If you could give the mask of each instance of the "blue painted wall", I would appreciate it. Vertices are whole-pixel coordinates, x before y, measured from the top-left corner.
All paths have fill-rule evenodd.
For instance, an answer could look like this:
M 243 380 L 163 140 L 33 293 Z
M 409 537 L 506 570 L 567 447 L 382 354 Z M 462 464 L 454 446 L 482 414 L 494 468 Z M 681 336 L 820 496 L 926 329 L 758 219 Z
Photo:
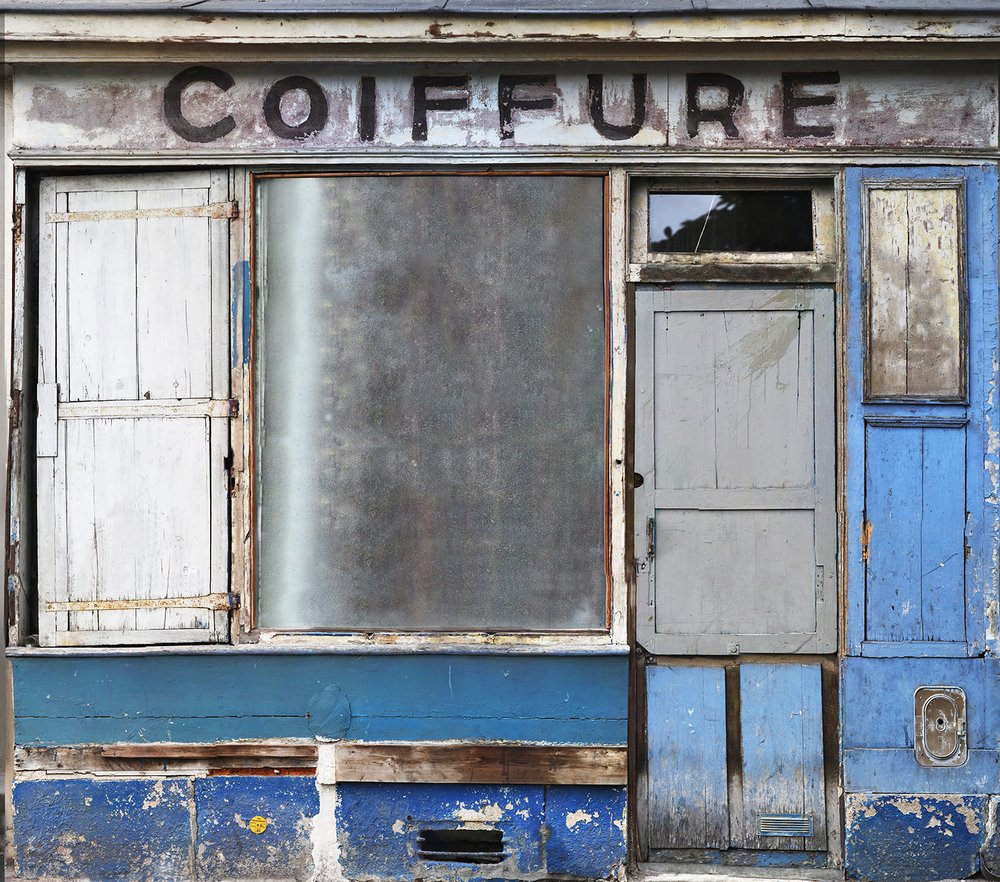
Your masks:
M 322 810 L 314 776 L 253 776 L 111 780 L 76 779 L 20 782 L 14 788 L 15 842 L 20 878 L 88 879 L 94 882 L 192 882 L 196 880 L 310 880 L 314 871 L 313 826 L 336 827 L 343 873 L 353 880 L 476 879 L 543 879 L 554 875 L 584 879 L 608 878 L 617 872 L 626 860 L 624 787 L 341 784 L 336 787 L 336 820 L 327 802 Z M 480 865 L 422 859 L 417 853 L 417 836 L 423 828 L 452 829 L 463 827 L 501 830 L 506 858 L 501 863 Z M 267 825 L 255 833 L 248 822 L 259 815 Z
M 845 806 L 845 865 L 848 878 L 908 882 L 964 878 L 976 872 L 997 846 L 986 837 L 989 796 L 1000 782 L 1000 660 L 981 657 L 998 649 L 995 627 L 998 579 L 993 566 L 998 547 L 996 471 L 999 449 L 986 430 L 997 425 L 997 173 L 994 165 L 959 167 L 849 169 L 846 176 L 848 352 L 847 563 L 848 577 L 847 634 L 848 657 L 842 661 L 841 711 Z M 968 400 L 964 402 L 917 401 L 865 402 L 863 389 L 865 316 L 864 229 L 865 182 L 901 187 L 959 183 L 965 188 Z M 967 696 L 969 760 L 958 768 L 925 768 L 914 756 L 914 689 L 931 685 L 961 686 Z M 867 519 L 873 526 L 869 560 L 861 552 L 862 522 Z
M 624 655 L 537 656 L 465 655 L 384 655 L 250 654 L 243 652 L 224 654 L 17 657 L 13 659 L 15 740 L 19 746 L 158 741 L 202 742 L 325 735 L 356 740 L 527 740 L 545 743 L 620 744 L 626 743 L 628 658 Z
M 412 785 L 343 784 L 338 785 L 338 833 L 344 874 L 351 879 L 373 878 L 409 882 L 417 878 L 448 879 L 504 879 L 561 875 L 577 878 L 608 878 L 626 862 L 627 853 L 624 824 L 626 791 L 618 787 Z M 454 829 L 464 827 L 502 829 L 505 859 L 502 863 L 478 865 L 422 860 L 417 854 L 417 837 L 422 829 Z

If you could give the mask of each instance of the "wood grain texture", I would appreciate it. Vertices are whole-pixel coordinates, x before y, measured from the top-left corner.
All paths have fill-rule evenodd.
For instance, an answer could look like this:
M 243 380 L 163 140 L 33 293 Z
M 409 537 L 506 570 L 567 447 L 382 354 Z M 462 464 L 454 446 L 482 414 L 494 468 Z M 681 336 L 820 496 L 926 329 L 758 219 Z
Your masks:
M 869 352 L 868 375 L 869 393 L 873 398 L 910 397 L 931 397 L 958 398 L 963 392 L 961 337 L 962 283 L 960 240 L 962 214 L 958 191 L 953 187 L 874 188 L 868 191 Z
M 45 423 L 39 455 L 57 453 L 49 462 L 39 458 L 38 509 L 41 534 L 49 538 L 39 551 L 40 639 L 42 645 L 93 645 L 220 641 L 228 635 L 228 609 L 216 601 L 207 608 L 197 598 L 226 596 L 228 559 L 228 486 L 223 464 L 228 450 L 228 310 L 217 305 L 228 301 L 227 212 L 217 211 L 227 190 L 224 174 L 203 172 L 48 179 L 42 183 L 43 205 L 58 209 L 42 216 L 40 280 L 43 293 L 39 330 L 39 371 L 58 380 L 58 403 L 54 434 Z
M 627 781 L 627 750 L 623 747 L 601 747 L 494 745 L 418 745 L 346 744 L 337 746 L 335 753 L 337 781 L 412 783 L 428 782 L 441 783 L 601 785 L 625 785 Z
M 730 654 L 736 652 L 829 652 L 836 644 L 835 601 L 832 583 L 835 567 L 832 291 L 716 289 L 639 289 L 637 293 L 636 396 L 636 469 L 645 479 L 635 494 L 636 549 L 647 548 L 646 523 L 654 519 L 656 555 L 640 572 L 639 641 L 651 652 L 675 654 Z
M 725 672 L 722 667 L 689 667 L 656 666 L 647 668 L 648 818 L 648 839 L 650 848 L 728 848 L 730 839 L 727 781 Z
M 827 846 L 824 783 L 821 677 L 820 665 L 780 664 L 743 664 L 740 669 L 740 689 L 744 814 L 741 847 L 770 850 L 825 850 Z M 760 814 L 807 814 L 813 818 L 813 837 L 768 837 L 756 835 L 756 817 Z
M 867 430 L 866 509 L 871 528 L 866 585 L 866 640 L 878 642 L 911 641 L 965 641 L 965 520 L 966 428 L 870 425 Z

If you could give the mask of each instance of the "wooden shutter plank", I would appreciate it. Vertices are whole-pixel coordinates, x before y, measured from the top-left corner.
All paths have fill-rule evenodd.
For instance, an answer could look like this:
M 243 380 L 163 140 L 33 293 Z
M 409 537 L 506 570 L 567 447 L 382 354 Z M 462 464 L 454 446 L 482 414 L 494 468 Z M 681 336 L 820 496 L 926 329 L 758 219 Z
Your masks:
M 649 846 L 654 849 L 677 848 L 729 848 L 730 838 L 727 769 L 725 671 L 723 667 L 653 666 L 647 668 L 647 720 L 649 819 Z
M 231 358 L 229 333 L 222 333 L 222 329 L 229 329 L 231 318 L 231 303 L 232 289 L 230 271 L 230 246 L 231 224 L 224 220 L 215 219 L 209 223 L 210 253 L 210 271 L 212 278 L 211 305 L 211 326 L 216 330 L 211 340 L 211 396 L 216 399 L 229 398 L 231 386 L 230 366 Z M 229 180 L 227 171 L 211 171 L 210 199 L 214 202 L 221 202 L 229 197 Z
M 137 345 L 140 398 L 207 398 L 212 396 L 211 380 L 212 288 L 209 219 L 196 217 L 162 217 L 137 220 Z M 207 189 L 145 191 L 138 194 L 138 207 L 145 208 L 208 204 L 209 193 Z
M 908 293 L 907 267 L 909 254 L 907 211 L 907 194 L 905 190 L 872 189 L 869 193 L 868 206 L 871 235 L 868 240 L 870 301 L 870 321 L 868 378 L 870 394 L 878 397 L 906 394 L 906 304 Z
M 866 511 L 868 522 L 872 524 L 867 572 L 866 611 L 866 639 L 876 641 L 908 641 L 921 639 L 920 556 L 922 471 L 922 429 L 918 427 L 903 428 L 868 425 L 866 433 Z
M 741 738 L 743 767 L 742 782 L 744 812 L 742 840 L 735 840 L 733 844 L 747 849 L 821 851 L 826 849 L 826 814 L 824 790 L 821 673 L 819 665 L 782 664 L 745 664 L 740 667 Z M 809 815 L 813 822 L 813 835 L 809 837 L 757 836 L 756 819 L 759 814 Z
M 133 219 L 83 222 L 66 226 L 66 283 L 62 291 L 67 307 L 65 331 L 69 342 L 68 393 L 64 392 L 64 400 L 125 400 L 138 398 L 136 346 L 136 223 Z M 72 193 L 69 205 L 73 209 L 135 208 L 136 192 L 95 192 Z
M 39 585 L 43 644 L 68 646 L 219 641 L 228 637 L 228 483 L 223 465 L 229 445 L 228 305 L 228 249 L 230 212 L 191 217 L 228 195 L 226 173 L 199 172 L 44 180 L 42 206 L 61 212 L 97 212 L 69 223 L 42 223 L 39 373 L 54 372 L 59 382 L 58 455 L 39 469 Z
M 959 242 L 960 208 L 957 190 L 952 187 L 908 191 L 908 272 L 909 286 L 906 317 L 906 390 L 909 395 L 957 396 L 962 392 L 960 323 L 961 285 Z

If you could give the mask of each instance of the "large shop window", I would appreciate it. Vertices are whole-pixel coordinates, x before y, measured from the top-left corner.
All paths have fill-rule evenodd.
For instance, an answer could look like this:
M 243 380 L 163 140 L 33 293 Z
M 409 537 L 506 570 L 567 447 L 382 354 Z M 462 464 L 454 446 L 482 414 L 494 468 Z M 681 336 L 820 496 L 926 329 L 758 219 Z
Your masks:
M 266 177 L 256 179 L 256 384 L 257 626 L 266 629 L 380 630 L 592 630 L 606 627 L 606 301 L 604 176 L 573 174 L 403 174 Z

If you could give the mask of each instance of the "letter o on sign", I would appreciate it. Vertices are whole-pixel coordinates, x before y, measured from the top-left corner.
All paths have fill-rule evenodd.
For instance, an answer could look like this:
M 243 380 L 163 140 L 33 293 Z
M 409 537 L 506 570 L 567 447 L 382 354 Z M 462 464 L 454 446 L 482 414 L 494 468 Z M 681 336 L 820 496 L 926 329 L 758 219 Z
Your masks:
M 265 121 L 270 129 L 281 138 L 292 140 L 300 140 L 317 133 L 325 127 L 328 119 L 328 103 L 321 87 L 312 79 L 301 76 L 291 76 L 282 79 L 273 84 L 265 96 L 263 107 Z M 306 119 L 295 125 L 290 125 L 282 118 L 280 105 L 282 98 L 288 93 L 297 90 L 305 92 L 309 100 L 310 110 Z

